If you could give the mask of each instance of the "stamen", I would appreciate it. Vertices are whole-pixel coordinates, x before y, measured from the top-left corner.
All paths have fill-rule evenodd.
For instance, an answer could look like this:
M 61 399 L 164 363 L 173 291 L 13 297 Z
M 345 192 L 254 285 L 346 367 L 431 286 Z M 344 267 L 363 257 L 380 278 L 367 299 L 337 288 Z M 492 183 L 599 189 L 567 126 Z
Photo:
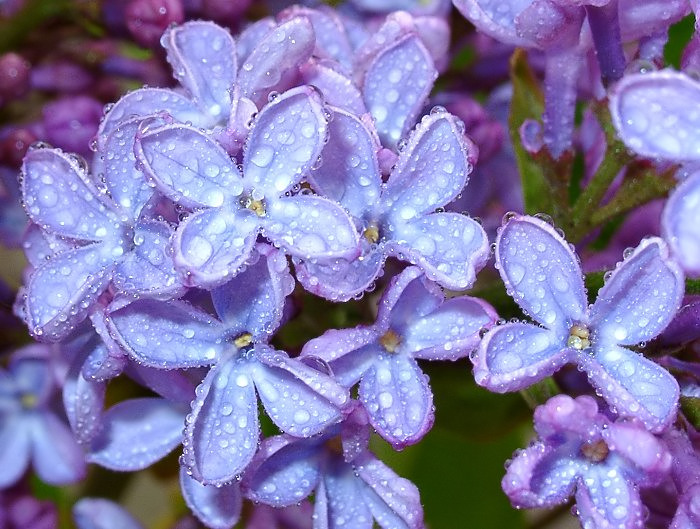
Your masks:
M 568 346 L 578 350 L 582 350 L 588 348 L 591 344 L 590 339 L 590 335 L 589 330 L 585 326 L 578 324 L 574 324 L 571 328 L 569 337 L 567 343 Z
M 610 451 L 606 443 L 602 439 L 597 441 L 584 443 L 581 448 L 581 453 L 589 460 L 593 462 L 600 462 L 606 459 Z
M 365 229 L 363 233 L 363 237 L 368 241 L 373 244 L 377 243 L 379 239 L 379 229 L 375 224 L 371 224 Z
M 235 346 L 240 349 L 249 346 L 252 342 L 252 335 L 246 332 L 235 338 L 233 342 Z
M 379 343 L 386 351 L 393 354 L 401 343 L 401 339 L 399 335 L 392 330 L 388 330 L 386 333 L 379 338 Z
M 26 393 L 22 395 L 20 400 L 22 405 L 25 409 L 35 408 L 38 404 L 38 400 L 37 396 L 31 393 Z
M 241 200 L 241 204 L 246 208 L 254 212 L 257 216 L 262 217 L 266 216 L 266 211 L 265 204 L 263 200 L 259 200 L 248 197 Z

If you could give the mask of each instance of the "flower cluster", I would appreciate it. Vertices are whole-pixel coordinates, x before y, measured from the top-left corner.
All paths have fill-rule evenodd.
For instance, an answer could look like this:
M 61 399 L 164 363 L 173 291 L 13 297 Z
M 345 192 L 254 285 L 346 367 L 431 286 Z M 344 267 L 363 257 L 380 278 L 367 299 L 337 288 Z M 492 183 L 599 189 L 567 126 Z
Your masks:
M 105 472 L 152 472 L 172 479 L 191 515 L 166 520 L 176 528 L 280 527 L 418 529 L 438 525 L 415 484 L 381 460 L 387 453 L 418 448 L 431 430 L 487 431 L 466 406 L 441 404 L 466 389 L 488 402 L 480 417 L 497 423 L 500 397 L 481 394 L 518 392 L 513 409 L 533 408 L 536 439 L 510 459 L 500 486 L 516 508 L 552 508 L 575 498 L 574 514 L 585 529 L 700 528 L 700 371 L 698 367 L 700 247 L 700 91 L 695 75 L 700 39 L 676 44 L 675 30 L 693 23 L 692 2 L 525 0 L 348 1 L 339 6 L 266 6 L 210 0 L 103 0 L 98 14 L 68 2 L 65 10 L 101 37 L 73 37 L 101 51 L 100 66 L 88 71 L 76 50 L 22 58 L 22 35 L 6 53 L 0 36 L 0 103 L 19 116 L 39 90 L 59 97 L 42 99 L 43 116 L 0 127 L 0 238 L 10 247 L 20 242 L 27 260 L 17 293 L 0 291 L 8 310 L 1 321 L 14 348 L 0 366 L 0 525 L 44 528 L 65 518 L 67 504 L 79 529 L 141 528 L 143 524 L 105 494 Z M 29 1 L 0 5 L 0 31 L 44 12 Z M 504 416 L 497 431 L 511 430 L 511 449 L 527 434 L 527 412 Z M 118 75 L 138 82 L 92 93 L 90 86 Z M 671 45 L 683 49 L 682 72 L 668 67 Z M 23 323 L 33 341 L 12 335 Z M 82 482 L 73 496 L 59 487 Z

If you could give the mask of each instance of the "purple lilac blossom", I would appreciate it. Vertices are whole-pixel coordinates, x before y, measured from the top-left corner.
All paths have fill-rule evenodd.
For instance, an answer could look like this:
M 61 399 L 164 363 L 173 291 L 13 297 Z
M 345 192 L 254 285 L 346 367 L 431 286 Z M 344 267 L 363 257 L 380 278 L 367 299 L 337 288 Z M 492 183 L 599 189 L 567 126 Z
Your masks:
M 662 215 L 662 234 L 669 244 L 675 257 L 691 278 L 700 275 L 700 234 L 698 230 L 700 194 L 700 172 L 696 170 L 700 158 L 700 112 L 693 110 L 700 96 L 700 83 L 684 73 L 667 70 L 657 72 L 625 76 L 616 86 L 610 98 L 610 106 L 613 122 L 621 138 L 629 148 L 643 156 L 685 164 L 685 171 L 691 174 L 672 192 Z
M 322 154 L 323 164 L 312 172 L 310 182 L 321 194 L 339 202 L 352 216 L 360 235 L 362 254 L 355 260 L 338 260 L 326 263 L 296 262 L 297 277 L 307 290 L 330 299 L 344 301 L 362 294 L 375 280 L 381 272 L 387 257 L 393 256 L 419 266 L 429 278 L 448 288 L 457 289 L 469 288 L 488 257 L 488 239 L 480 224 L 463 214 L 438 211 L 462 192 L 476 158 L 476 148 L 464 135 L 459 121 L 439 107 L 420 122 L 409 137 L 386 183 L 382 182 L 377 153 L 380 148 L 371 123 L 338 109 L 330 126 L 330 140 Z
M 23 482 L 11 488 L 0 491 L 0 526 L 4 529 L 55 529 L 58 525 L 58 510 L 53 502 L 45 500 L 37 500 Z
M 57 485 L 73 483 L 83 478 L 86 470 L 85 457 L 67 425 L 55 414 L 51 407 L 56 389 L 56 382 L 50 362 L 51 354 L 47 346 L 36 344 L 17 351 L 11 359 L 8 368 L 0 370 L 0 443 L 3 447 L 1 461 L 0 488 L 7 488 L 18 481 L 31 463 L 35 471 L 44 482 Z
M 514 506 L 528 508 L 552 507 L 564 503 L 574 493 L 576 501 L 576 512 L 583 527 L 601 529 L 641 529 L 644 525 L 644 508 L 640 499 L 638 487 L 656 485 L 670 470 L 672 457 L 663 443 L 634 421 L 612 421 L 606 416 L 598 412 L 596 401 L 587 395 L 573 399 L 566 395 L 557 395 L 535 410 L 534 421 L 538 439 L 527 448 L 516 453 L 502 481 L 502 486 Z
M 432 426 L 434 418 L 432 395 L 427 378 L 415 360 L 455 360 L 467 356 L 478 344 L 481 330 L 491 326 L 497 317 L 492 307 L 482 300 L 465 296 L 446 299 L 441 290 L 427 279 L 417 267 L 409 267 L 394 279 L 381 298 L 376 322 L 373 326 L 329 331 L 305 345 L 300 356 L 304 358 L 318 358 L 328 365 L 338 382 L 349 388 L 359 382 L 358 398 L 367 411 L 371 423 L 378 433 L 397 449 L 418 442 Z
M 264 441 L 242 483 L 244 494 L 254 501 L 277 507 L 284 507 L 296 504 L 311 494 L 315 494 L 313 527 L 319 529 L 338 529 L 352 523 L 353 529 L 372 529 L 374 520 L 384 529 L 419 529 L 424 527 L 423 513 L 418 490 L 413 483 L 396 475 L 391 469 L 376 458 L 368 449 L 370 431 L 366 415 L 360 406 L 355 406 L 343 423 L 328 429 L 323 435 L 307 439 L 297 439 L 288 435 L 273 436 Z
M 684 277 L 677 264 L 670 258 L 666 244 L 659 238 L 644 239 L 614 270 L 599 293 L 595 304 L 588 306 L 580 264 L 570 246 L 552 226 L 537 218 L 515 215 L 506 220 L 496 239 L 496 263 L 507 290 L 521 308 L 536 323 L 518 322 L 498 326 L 487 333 L 473 358 L 475 378 L 478 384 L 499 392 L 512 391 L 524 388 L 559 370 L 563 365 L 573 362 L 586 372 L 592 385 L 620 415 L 639 418 L 650 430 L 663 430 L 675 417 L 679 394 L 678 383 L 665 369 L 629 348 L 656 337 L 671 321 L 679 307 L 684 291 Z
M 700 459 L 697 451 L 686 433 L 680 430 L 671 430 L 664 437 L 671 455 L 673 463 L 671 469 L 672 476 L 678 492 L 678 506 L 674 517 L 668 529 L 680 529 L 700 527 Z
M 165 251 L 172 229 L 164 222 L 139 218 L 142 210 L 153 193 L 134 166 L 135 159 L 130 145 L 123 140 L 133 135 L 139 121 L 132 120 L 115 129 L 106 141 L 103 152 L 105 173 L 101 174 L 106 190 L 99 187 L 82 159 L 56 149 L 36 148 L 28 152 L 22 168 L 22 192 L 25 208 L 31 220 L 54 237 L 65 240 L 64 248 L 31 272 L 26 282 L 25 297 L 25 317 L 31 333 L 43 340 L 56 341 L 66 336 L 87 314 L 88 310 L 111 283 L 120 291 L 136 295 L 168 296 L 175 295 L 182 290 L 171 259 Z
M 210 287 L 222 284 L 235 274 L 248 257 L 259 233 L 289 254 L 300 258 L 321 261 L 339 257 L 354 258 L 359 252 L 358 236 L 348 215 L 341 207 L 325 198 L 308 194 L 290 193 L 309 173 L 320 154 L 326 139 L 328 123 L 319 94 L 310 86 L 301 86 L 275 97 L 258 115 L 246 144 L 241 170 L 229 157 L 223 148 L 196 128 L 175 124 L 153 129 L 147 128 L 138 134 L 135 150 L 146 174 L 166 196 L 183 206 L 195 209 L 179 226 L 172 241 L 175 262 L 191 285 Z
M 131 515 L 124 508 L 110 500 L 98 498 L 82 498 L 73 506 L 72 513 L 77 529 L 143 529 L 143 526 Z
M 129 0 L 124 10 L 124 16 L 127 27 L 135 39 L 141 44 L 148 47 L 157 45 L 162 34 L 171 24 L 184 22 L 184 12 L 182 0 Z
M 182 463 L 195 479 L 205 484 L 226 484 L 241 474 L 255 453 L 260 433 L 258 423 L 258 398 L 274 423 L 282 430 L 293 435 L 307 437 L 340 420 L 340 409 L 348 403 L 348 392 L 327 376 L 267 345 L 282 319 L 285 299 L 294 287 L 285 256 L 279 251 L 265 245 L 258 245 L 246 269 L 230 281 L 212 291 L 212 301 L 219 320 L 182 301 L 160 302 L 148 300 L 138 300 L 111 313 L 109 317 L 112 332 L 130 356 L 140 362 L 164 369 L 173 369 L 213 365 L 197 389 L 186 425 Z

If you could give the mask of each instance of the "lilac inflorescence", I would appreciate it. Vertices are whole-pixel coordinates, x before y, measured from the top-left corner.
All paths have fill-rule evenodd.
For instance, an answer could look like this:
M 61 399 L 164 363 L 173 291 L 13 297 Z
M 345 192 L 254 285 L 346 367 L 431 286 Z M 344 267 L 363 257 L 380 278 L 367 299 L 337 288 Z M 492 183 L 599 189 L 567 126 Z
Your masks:
M 118 472 L 142 471 L 177 451 L 177 480 L 189 514 L 174 527 L 278 527 L 420 529 L 431 524 L 416 485 L 398 475 L 373 452 L 385 440 L 395 451 L 419 443 L 442 418 L 435 405 L 445 387 L 428 376 L 469 357 L 476 383 L 495 393 L 520 391 L 533 409 L 537 439 L 510 460 L 501 486 L 515 508 L 555 507 L 575 496 L 575 514 L 585 529 L 641 529 L 645 523 L 677 529 L 700 526 L 699 386 L 697 284 L 685 279 L 700 277 L 700 87 L 695 75 L 697 38 L 686 47 L 682 71 L 651 69 L 664 64 L 665 32 L 698 2 L 615 0 L 454 0 L 454 6 L 482 33 L 450 36 L 450 1 L 348 0 L 341 8 L 292 6 L 243 26 L 250 3 L 200 0 L 103 1 L 104 25 L 164 54 L 140 63 L 115 40 L 88 49 L 100 57 L 104 72 L 163 86 L 87 88 L 103 78 L 79 61 L 60 59 L 35 66 L 16 53 L 0 54 L 0 104 L 21 102 L 27 93 L 53 93 L 32 122 L 0 128 L 0 238 L 10 246 L 21 242 L 28 262 L 14 306 L 2 328 L 22 319 L 36 343 L 16 350 L 0 370 L 0 489 L 8 503 L 22 501 L 30 468 L 52 487 L 84 479 L 88 462 Z M 73 518 L 79 529 L 141 528 L 141 522 L 109 499 L 85 497 L 73 505 Z M 458 80 L 459 46 L 479 40 L 472 81 Z M 668 194 L 660 220 L 619 225 L 651 210 L 636 207 Z M 54 511 L 36 503 L 26 512 L 31 528 L 54 522 Z M 514 46 L 530 49 L 530 68 L 516 51 L 506 85 L 500 72 Z M 619 263 L 600 278 L 583 273 L 611 260 Z M 18 508 L 0 506 L 0 526 L 18 516 Z M 32 7 L 19 1 L 0 7 L 0 14 Z M 591 101 L 578 125 L 574 109 L 586 99 Z M 525 215 L 542 206 L 567 235 L 546 215 Z M 103 107 L 105 92 L 124 96 Z M 162 78 L 169 64 L 173 81 Z

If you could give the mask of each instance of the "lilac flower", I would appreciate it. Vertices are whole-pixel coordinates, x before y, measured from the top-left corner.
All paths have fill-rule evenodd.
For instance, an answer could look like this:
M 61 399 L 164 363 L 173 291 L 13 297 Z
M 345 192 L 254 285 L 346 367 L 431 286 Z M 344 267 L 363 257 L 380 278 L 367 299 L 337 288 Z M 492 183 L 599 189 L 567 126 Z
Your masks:
M 105 158 L 103 179 L 110 196 L 96 186 L 95 180 L 88 175 L 82 160 L 54 149 L 36 148 L 27 153 L 22 170 L 22 191 L 25 208 L 31 220 L 56 239 L 65 239 L 61 250 L 29 274 L 26 286 L 25 317 L 31 333 L 45 340 L 56 341 L 67 335 L 86 315 L 88 310 L 111 282 L 117 290 L 132 294 L 173 296 L 182 289 L 170 258 L 165 251 L 165 246 L 170 237 L 171 228 L 163 222 L 139 218 L 143 207 L 153 194 L 134 167 L 134 155 L 123 139 L 132 135 L 139 122 L 132 120 L 123 124 L 110 135 L 103 151 Z
M 660 431 L 674 419 L 679 394 L 678 384 L 668 372 L 628 347 L 653 339 L 668 325 L 679 307 L 684 290 L 684 277 L 675 262 L 669 259 L 667 245 L 659 238 L 649 238 L 642 241 L 611 274 L 594 304 L 588 307 L 579 261 L 566 241 L 548 224 L 536 218 L 514 215 L 508 219 L 499 232 L 496 243 L 496 264 L 508 291 L 524 312 L 540 325 L 524 322 L 510 323 L 494 328 L 484 337 L 474 358 L 474 375 L 478 384 L 499 392 L 522 389 L 555 372 L 566 363 L 573 362 L 586 372 L 592 385 L 621 415 L 639 417 L 650 430 Z
M 535 429 L 540 438 L 526 449 L 516 453 L 501 484 L 514 506 L 529 508 L 550 507 L 564 503 L 575 492 L 577 514 L 583 527 L 617 529 L 641 528 L 644 524 L 644 511 L 637 487 L 658 484 L 671 467 L 671 455 L 663 444 L 636 422 L 621 421 L 613 422 L 604 415 L 600 414 L 595 400 L 585 395 L 574 399 L 565 395 L 557 395 L 535 410 Z
M 278 96 L 260 112 L 246 144 L 241 171 L 221 146 L 197 129 L 182 125 L 169 125 L 140 133 L 135 148 L 146 173 L 164 194 L 183 206 L 196 209 L 177 229 L 173 241 L 175 265 L 186 273 L 190 284 L 209 287 L 223 283 L 236 273 L 248 257 L 259 232 L 290 254 L 306 259 L 322 260 L 335 257 L 354 257 L 358 252 L 358 236 L 351 221 L 343 209 L 325 198 L 306 194 L 287 195 L 306 176 L 321 152 L 328 126 L 319 95 L 310 87 L 298 87 Z
M 356 407 L 343 423 L 330 429 L 321 436 L 308 439 L 296 439 L 287 435 L 274 436 L 265 440 L 243 480 L 245 495 L 254 501 L 277 507 L 286 507 L 297 503 L 314 492 L 314 527 L 333 529 L 347 526 L 351 522 L 354 529 L 371 529 L 374 519 L 383 529 L 418 529 L 424 527 L 422 509 L 417 488 L 409 481 L 398 476 L 368 450 L 369 430 L 366 417 L 361 408 Z
M 4 106 L 15 99 L 23 96 L 29 90 L 30 64 L 18 54 L 10 52 L 0 55 L 0 105 Z
M 142 363 L 163 369 L 174 369 L 214 364 L 198 388 L 186 425 L 182 463 L 197 480 L 205 484 L 226 484 L 243 471 L 256 451 L 259 436 L 258 415 L 258 396 L 272 421 L 284 431 L 297 436 L 312 436 L 340 419 L 339 408 L 347 404 L 348 393 L 329 377 L 269 346 L 267 342 L 279 325 L 283 312 L 284 300 L 294 286 L 284 254 L 268 246 L 259 245 L 248 267 L 228 283 L 211 291 L 213 304 L 220 319 L 215 319 L 183 301 L 162 302 L 138 300 L 110 314 L 110 329 L 131 357 Z
M 377 321 L 373 326 L 329 331 L 305 344 L 301 356 L 318 358 L 329 365 L 336 379 L 349 389 L 359 380 L 359 399 L 367 411 L 373 427 L 388 441 L 398 448 L 414 443 L 421 439 L 432 425 L 434 417 L 431 391 L 427 379 L 415 360 L 455 360 L 469 354 L 478 344 L 480 330 L 491 326 L 497 317 L 493 309 L 480 299 L 463 296 L 446 300 L 441 290 L 426 279 L 417 267 L 409 267 L 393 280 L 380 300 Z
M 98 498 L 83 498 L 74 504 L 72 511 L 73 518 L 78 529 L 142 529 L 143 527 L 138 521 L 121 506 L 109 500 Z
M 99 123 L 102 116 L 103 106 L 99 101 L 87 96 L 68 96 L 45 104 L 42 110 L 43 118 L 41 124 L 42 132 L 40 136 L 53 145 L 70 152 L 74 152 L 86 157 L 90 152 L 90 143 L 97 132 Z
M 0 474 L 0 488 L 7 488 L 19 480 L 31 462 L 40 479 L 51 484 L 66 484 L 76 482 L 85 476 L 85 458 L 67 426 L 51 409 L 55 388 L 54 374 L 50 366 L 46 346 L 36 344 L 28 346 L 16 352 L 11 359 L 7 370 L 0 370 L 0 442 L 3 447 L 0 459 L 2 470 Z
M 43 501 L 36 499 L 23 482 L 14 487 L 0 491 L 0 526 L 4 529 L 55 529 L 58 525 L 58 511 L 55 504 L 50 501 Z
M 307 19 L 298 17 L 277 26 L 258 26 L 264 29 L 248 49 L 242 49 L 241 43 L 236 43 L 227 30 L 211 22 L 194 21 L 169 29 L 160 40 L 166 50 L 168 60 L 173 67 L 175 77 L 184 89 L 184 93 L 168 89 L 144 88 L 131 92 L 119 100 L 106 115 L 99 132 L 99 138 L 106 137 L 118 123 L 132 116 L 149 116 L 164 111 L 182 123 L 188 122 L 198 127 L 214 130 L 220 139 L 234 151 L 238 151 L 247 131 L 246 124 L 254 113 L 267 101 L 268 94 L 287 88 L 287 72 L 292 71 L 309 58 L 314 46 L 313 28 Z
M 341 260 L 328 263 L 306 261 L 297 265 L 297 277 L 308 291 L 335 300 L 347 300 L 364 292 L 380 273 L 388 256 L 394 256 L 419 266 L 429 278 L 448 288 L 465 289 L 472 285 L 476 275 L 488 258 L 488 240 L 481 225 L 467 216 L 450 212 L 437 211 L 461 193 L 476 157 L 475 148 L 463 134 L 460 124 L 454 117 L 440 109 L 423 118 L 410 137 L 386 183 L 382 183 L 377 154 L 379 147 L 370 125 L 361 119 L 338 109 L 329 127 L 331 140 L 323 151 L 323 164 L 312 173 L 311 183 L 321 194 L 339 202 L 353 216 L 357 229 L 361 233 L 362 255 L 353 261 Z
M 669 529 L 682 529 L 700 526 L 700 459 L 698 454 L 686 433 L 679 430 L 671 430 L 664 437 L 671 455 L 673 463 L 671 469 L 673 479 L 676 486 L 679 498 L 678 507 Z
M 193 478 L 185 467 L 181 465 L 179 474 L 181 491 L 185 502 L 192 512 L 203 524 L 211 529 L 231 529 L 239 520 L 242 507 L 242 497 L 239 482 L 235 481 L 226 484 L 204 485 Z
M 140 44 L 150 47 L 157 44 L 162 34 L 171 24 L 184 22 L 184 12 L 181 0 L 130 0 L 125 7 L 125 18 L 127 26 L 134 37 Z
M 700 200 L 700 174 L 697 170 L 697 165 L 700 160 L 700 113 L 687 110 L 694 108 L 700 94 L 700 83 L 683 73 L 665 70 L 647 74 L 626 76 L 616 86 L 610 98 L 610 106 L 613 122 L 621 138 L 629 148 L 643 156 L 684 163 L 691 175 L 674 190 L 669 199 L 662 215 L 662 234 L 669 244 L 675 257 L 687 273 L 694 278 L 700 275 L 700 233 L 698 227 L 700 219 L 697 205 Z

